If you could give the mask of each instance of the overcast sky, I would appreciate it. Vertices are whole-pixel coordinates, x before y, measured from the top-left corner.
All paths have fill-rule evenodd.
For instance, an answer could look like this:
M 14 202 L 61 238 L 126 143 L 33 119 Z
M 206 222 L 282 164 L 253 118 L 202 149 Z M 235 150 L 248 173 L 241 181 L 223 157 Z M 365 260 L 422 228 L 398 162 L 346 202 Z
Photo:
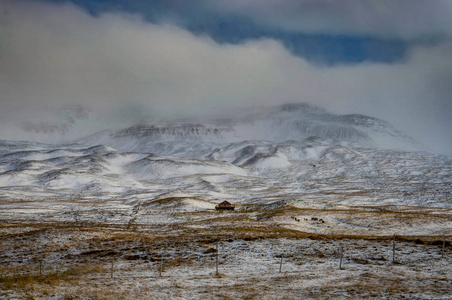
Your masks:
M 232 108 L 306 102 L 321 106 L 335 113 L 361 113 L 382 118 L 426 145 L 433 151 L 452 155 L 452 0 L 243 0 L 164 0 L 156 1 L 98 0 L 48 1 L 0 0 L 0 139 L 23 139 L 50 142 L 68 140 L 111 127 L 118 128 L 138 123 L 148 123 L 160 118 L 206 115 Z

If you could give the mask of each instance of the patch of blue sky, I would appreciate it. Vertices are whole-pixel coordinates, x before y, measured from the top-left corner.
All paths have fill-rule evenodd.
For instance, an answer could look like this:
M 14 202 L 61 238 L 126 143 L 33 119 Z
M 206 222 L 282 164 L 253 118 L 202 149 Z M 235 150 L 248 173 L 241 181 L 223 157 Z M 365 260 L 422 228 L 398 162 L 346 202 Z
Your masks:
M 419 41 L 408 41 L 400 39 L 386 39 L 370 36 L 345 35 L 324 33 L 318 34 L 284 30 L 280 28 L 258 25 L 250 19 L 230 14 L 224 14 L 220 15 L 212 11 L 204 9 L 201 5 L 197 5 L 197 1 L 165 0 L 137 1 L 121 0 L 41 0 L 46 2 L 61 3 L 70 2 L 84 9 L 94 16 L 107 12 L 122 12 L 134 13 L 142 15 L 146 21 L 153 23 L 171 22 L 196 34 L 208 35 L 218 43 L 227 43 L 236 44 L 256 39 L 269 38 L 279 41 L 291 52 L 295 55 L 303 58 L 312 63 L 322 65 L 355 64 L 366 62 L 385 63 L 396 63 L 404 61 L 410 47 L 421 42 Z

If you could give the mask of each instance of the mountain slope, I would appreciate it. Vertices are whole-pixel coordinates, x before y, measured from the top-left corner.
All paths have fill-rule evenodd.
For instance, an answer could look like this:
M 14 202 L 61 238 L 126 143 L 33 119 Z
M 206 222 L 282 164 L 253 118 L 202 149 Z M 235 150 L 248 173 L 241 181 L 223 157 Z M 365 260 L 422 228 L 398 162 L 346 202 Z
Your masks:
M 176 197 L 191 197 L 218 203 L 225 199 L 238 203 L 250 204 L 289 203 L 298 207 L 313 207 L 320 208 L 332 205 L 406 205 L 452 207 L 452 160 L 447 157 L 425 153 L 375 149 L 367 147 L 359 147 L 352 143 L 316 138 L 308 138 L 302 141 L 290 141 L 279 143 L 264 141 L 246 141 L 217 146 L 203 160 L 145 153 L 123 152 L 104 146 L 87 147 L 72 145 L 42 145 L 40 150 L 33 144 L 9 142 L 0 152 L 0 199 L 42 199 L 51 197 L 85 199 L 120 199 L 130 201 Z
M 45 149 L 35 150 L 33 144 L 9 142 L 10 148 L 6 147 L 0 152 L 0 189 L 22 189 L 26 190 L 43 189 L 56 195 L 61 194 L 82 193 L 95 194 L 104 193 L 108 197 L 118 193 L 128 193 L 141 190 L 143 187 L 142 180 L 169 178 L 202 174 L 231 174 L 239 176 L 246 176 L 248 172 L 239 167 L 223 162 L 195 160 L 137 153 L 123 153 L 105 146 L 85 147 L 70 145 L 47 145 Z M 29 150 L 30 146 L 33 150 Z
M 51 145 L 23 142 L 0 141 L 0 197 L 18 199 L 53 197 L 85 199 L 119 199 L 129 201 L 175 197 L 191 197 L 216 203 L 225 199 L 245 204 L 291 203 L 297 207 L 322 207 L 330 205 L 408 205 L 452 207 L 452 162 L 450 158 L 427 153 L 384 149 L 376 146 L 381 138 L 410 147 L 417 144 L 382 120 L 360 115 L 333 115 L 320 108 L 302 104 L 250 111 L 228 119 L 219 119 L 182 125 L 176 122 L 136 126 L 118 131 L 102 131 L 71 144 Z

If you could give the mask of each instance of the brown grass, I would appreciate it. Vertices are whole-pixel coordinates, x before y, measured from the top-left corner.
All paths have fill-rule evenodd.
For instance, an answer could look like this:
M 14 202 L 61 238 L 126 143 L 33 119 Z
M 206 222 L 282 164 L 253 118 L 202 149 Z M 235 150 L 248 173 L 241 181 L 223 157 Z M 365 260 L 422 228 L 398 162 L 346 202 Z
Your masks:
M 77 280 L 81 277 L 85 277 L 89 275 L 102 274 L 107 274 L 109 269 L 99 264 L 86 264 L 84 265 L 79 265 L 73 266 L 62 272 L 57 272 L 45 273 L 40 275 L 37 271 L 33 272 L 28 271 L 27 274 L 23 268 L 21 273 L 16 273 L 17 270 L 4 268 L 2 270 L 3 274 L 13 273 L 15 275 L 8 275 L 0 277 L 0 288 L 3 290 L 26 290 L 32 288 L 36 285 L 54 286 L 56 284 L 62 282 L 72 282 Z
M 57 281 L 64 280 L 62 279 L 66 277 L 58 274 L 49 274 L 45 276 L 36 275 L 28 274 L 18 274 L 20 275 L 5 276 L 0 278 L 0 285 L 3 291 L 4 290 L 20 289 L 21 290 L 28 289 L 36 284 L 40 284 L 53 285 Z

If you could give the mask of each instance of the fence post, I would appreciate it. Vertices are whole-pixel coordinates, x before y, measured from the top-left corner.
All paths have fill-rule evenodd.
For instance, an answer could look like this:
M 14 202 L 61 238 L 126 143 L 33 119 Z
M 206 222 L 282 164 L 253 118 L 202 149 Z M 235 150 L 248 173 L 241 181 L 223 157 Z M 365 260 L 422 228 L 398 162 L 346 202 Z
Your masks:
M 112 258 L 111 265 L 111 279 L 115 278 L 114 277 L 114 258 Z
M 216 243 L 216 273 L 214 274 L 219 275 L 218 268 L 218 261 L 219 251 L 218 240 Z
M 39 275 L 41 278 L 42 274 L 42 260 L 39 260 Z
M 443 247 L 442 252 L 442 257 L 443 257 L 445 253 L 445 249 L 446 239 L 445 235 L 443 235 L 443 245 L 442 249 Z
M 340 245 L 340 250 L 339 248 L 340 254 L 340 260 L 339 269 L 342 269 L 343 251 L 343 247 L 344 246 Z
M 281 254 L 280 265 L 279 269 L 279 273 L 283 272 L 282 271 L 283 256 L 283 254 Z
M 163 251 L 161 254 L 160 266 L 159 270 L 159 274 L 160 278 L 162 276 L 163 262 Z
M 394 233 L 393 238 L 393 247 L 392 251 L 393 249 L 392 253 L 393 251 L 392 259 L 392 263 L 395 263 L 395 242 L 396 236 Z

